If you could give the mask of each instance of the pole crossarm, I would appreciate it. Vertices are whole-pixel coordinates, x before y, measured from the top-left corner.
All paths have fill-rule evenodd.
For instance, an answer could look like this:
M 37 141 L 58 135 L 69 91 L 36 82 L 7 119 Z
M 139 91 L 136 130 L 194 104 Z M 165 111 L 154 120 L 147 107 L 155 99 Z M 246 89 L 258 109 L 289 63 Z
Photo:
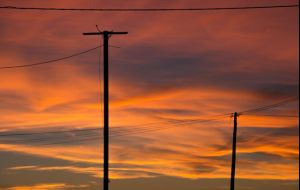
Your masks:
M 125 35 L 123 34 L 128 34 L 128 32 L 120 32 L 108 31 L 104 31 L 102 32 L 87 32 L 82 34 L 85 35 L 106 35 L 104 34 L 113 35 L 123 35 L 121 34 Z

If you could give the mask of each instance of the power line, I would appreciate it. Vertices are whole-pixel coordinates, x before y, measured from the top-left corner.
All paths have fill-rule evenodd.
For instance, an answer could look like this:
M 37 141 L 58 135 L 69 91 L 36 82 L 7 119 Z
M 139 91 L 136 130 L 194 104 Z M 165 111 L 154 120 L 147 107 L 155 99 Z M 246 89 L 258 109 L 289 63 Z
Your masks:
M 151 132 L 164 130 L 166 129 L 173 128 L 179 125 L 186 124 L 184 123 L 175 123 L 171 125 L 173 126 L 162 126 L 164 127 L 159 126 L 150 128 L 147 127 L 141 128 L 138 130 L 134 130 L 126 132 L 116 133 L 111 133 L 113 134 L 109 136 L 113 138 L 115 137 L 118 137 L 131 135 L 147 133 Z M 40 142 L 42 143 L 37 145 L 49 145 L 64 144 L 74 142 L 80 142 L 89 141 L 100 140 L 100 136 L 95 137 L 95 135 L 88 135 L 88 137 L 87 138 L 79 139 L 65 139 L 60 141 L 52 142 L 47 142 L 47 139 L 33 139 L 36 143 L 40 143 Z M 206 122 L 218 120 L 222 119 L 223 118 L 218 118 L 218 119 L 202 120 L 202 122 Z M 22 142 L 20 143 L 29 142 L 25 140 L 22 141 L 18 141 L 18 143 Z M 15 141 L 11 141 L 9 142 L 15 143 Z M 200 122 L 200 119 L 199 121 L 196 122 Z
M 208 122 L 213 121 L 221 119 L 219 118 L 215 119 L 201 119 L 190 121 L 192 120 L 182 121 L 175 121 L 177 122 L 171 121 L 157 122 L 156 127 L 152 125 L 155 123 L 136 125 L 136 127 L 132 127 L 128 129 L 115 129 L 111 132 L 111 136 L 122 136 L 130 134 L 136 134 L 153 131 L 161 130 L 178 126 L 179 125 L 187 124 Z M 80 132 L 79 134 L 75 134 L 75 138 L 76 137 L 80 136 L 78 137 L 89 135 L 94 135 L 94 133 L 90 134 L 80 134 L 83 132 L 90 132 L 98 130 L 100 130 L 100 128 L 92 128 L 88 129 L 71 130 L 57 131 L 42 132 L 32 133 L 19 133 L 11 134 L 13 133 L 7 134 L 3 134 L 0 136 L 4 137 L 25 136 L 25 137 L 34 135 L 39 134 L 43 135 L 56 134 L 60 134 L 68 132 Z M 53 137 L 47 137 L 31 138 L 18 140 L 14 139 L 12 139 L 12 141 L 16 142 L 25 142 L 30 141 L 51 140 L 51 138 L 55 139 L 56 137 L 51 136 Z M 173 126 L 165 126 L 157 125 L 158 124 L 168 124 Z M 7 140 L 11 142 L 9 139 Z
M 274 117 L 284 117 L 293 118 L 297 118 L 300 116 L 296 115 L 285 115 L 273 114 L 275 115 L 269 114 L 245 114 L 248 116 L 259 116 Z
M 294 101 L 298 100 L 298 98 L 296 97 L 292 97 L 283 101 L 273 104 L 266 106 L 261 107 L 254 109 L 249 110 L 241 112 L 239 113 L 247 113 L 255 111 L 261 111 L 270 109 L 278 107 L 291 102 Z M 221 118 L 207 119 L 201 119 L 183 120 L 174 120 L 172 121 L 176 123 L 174 125 L 186 124 L 198 122 L 206 122 L 218 120 L 220 119 L 228 116 L 228 114 L 218 114 L 220 115 L 210 116 L 213 117 L 219 117 Z M 145 132 L 154 131 L 166 129 L 173 127 L 174 126 L 166 126 L 163 128 L 159 126 L 155 127 L 154 127 L 151 129 L 148 128 L 144 130 L 146 131 L 136 131 L 137 129 L 131 129 L 134 131 L 130 132 L 128 134 L 140 134 Z M 121 136 L 126 135 L 126 133 L 124 134 L 125 133 L 118 135 Z M 170 123 L 170 120 L 169 121 Z
M 202 123 L 223 119 L 224 117 L 220 118 L 219 116 L 219 118 L 209 119 L 199 119 L 195 120 L 179 121 L 165 121 L 164 123 L 169 125 L 167 126 L 162 126 L 158 125 L 154 126 L 150 126 L 154 124 L 152 123 L 148 124 L 150 125 L 145 124 L 141 127 L 132 127 L 129 129 L 123 129 L 119 130 L 117 129 L 111 132 L 110 137 L 117 137 L 131 135 L 140 134 L 157 131 L 165 130 L 171 128 L 172 128 L 186 124 L 198 123 Z M 60 137 L 47 136 L 45 137 L 32 138 L 24 139 L 5 139 L 0 141 L 0 142 L 5 143 L 41 143 L 53 140 L 58 140 L 56 139 Z M 95 134 L 96 133 L 88 134 L 83 134 L 79 133 L 81 134 L 75 134 L 75 136 L 68 136 L 63 138 L 68 138 L 63 140 L 63 142 L 67 141 L 68 142 L 76 141 L 76 140 L 80 141 L 81 139 L 76 138 L 77 137 L 81 138 L 82 137 L 95 137 L 95 135 L 99 138 L 101 137 L 101 134 Z M 74 138 L 74 137 L 77 139 L 67 139 L 70 138 Z M 45 133 L 42 135 L 46 135 L 49 133 Z M 161 122 L 156 122 L 159 123 L 163 123 Z M 68 132 L 71 130 L 67 130 Z M 29 134 L 27 135 L 31 135 L 33 134 Z M 83 130 L 79 131 L 82 132 Z M 10 137 L 12 136 L 7 136 Z
M 83 11 L 104 12 L 161 12 L 182 11 L 192 11 L 196 12 L 201 11 L 210 11 L 231 10 L 240 10 L 259 9 L 263 9 L 284 8 L 288 8 L 299 7 L 299 4 L 286 4 L 282 5 L 276 5 L 254 6 L 250 6 L 228 7 L 216 7 L 194 8 L 67 8 L 45 7 L 32 7 L 10 6 L 0 6 L 0 9 L 19 10 L 27 10 L 46 11 Z
M 220 118 L 210 119 L 200 119 L 188 120 L 184 121 L 182 120 L 178 121 L 174 121 L 168 126 L 156 126 L 150 127 L 146 125 L 142 125 L 145 127 L 139 127 L 127 129 L 112 131 L 110 137 L 114 138 L 117 137 L 126 136 L 130 135 L 141 134 L 158 131 L 164 130 L 176 127 L 182 125 L 196 123 L 201 123 L 219 120 L 224 118 L 226 116 L 220 117 L 222 115 L 218 115 L 219 117 Z M 51 142 L 47 143 L 48 140 L 56 140 L 55 138 L 49 137 L 43 138 L 31 139 L 4 141 L 4 143 L 24 143 L 28 142 L 37 143 L 42 143 L 36 145 L 47 145 L 64 144 L 74 142 L 78 142 L 91 141 L 98 140 L 102 137 L 96 134 L 78 134 L 80 135 L 76 135 L 76 137 L 80 137 L 80 139 L 77 138 L 73 139 L 65 139 L 61 141 Z M 151 123 L 150 126 L 154 124 L 155 123 Z M 82 139 L 81 137 L 88 137 Z M 96 129 L 99 130 L 99 128 Z
M 118 137 L 130 135 L 141 134 L 151 132 L 164 130 L 179 126 L 180 125 L 196 123 L 200 123 L 214 121 L 222 119 L 225 117 L 228 117 L 228 114 L 222 114 L 214 116 L 220 118 L 210 119 L 202 119 L 182 120 L 168 120 L 165 122 L 160 122 L 154 123 L 146 124 L 142 125 L 145 127 L 138 127 L 127 129 L 125 129 L 114 131 L 113 130 L 110 136 L 114 138 L 114 137 Z M 42 144 L 37 144 L 40 145 L 47 145 L 64 144 L 74 142 L 79 142 L 90 141 L 99 140 L 100 136 L 95 136 L 95 134 L 84 134 L 82 135 L 80 134 L 76 136 L 82 137 L 87 136 L 87 138 L 81 139 L 66 139 L 62 141 L 58 141 L 51 143 L 46 143 L 45 140 L 47 141 L 50 138 L 34 139 L 29 139 L 29 140 L 33 140 L 37 142 L 37 143 L 42 142 Z M 171 122 L 171 126 L 157 126 L 149 127 L 149 126 L 160 123 L 165 123 L 167 122 Z M 23 140 L 19 142 L 28 142 L 28 140 Z M 276 104 L 271 104 L 274 105 L 278 105 L 275 107 L 279 107 L 278 103 Z M 284 104 L 288 103 L 286 100 Z M 282 105 L 283 101 L 282 100 L 281 105 Z M 267 108 L 270 109 L 272 108 Z
M 206 122 L 216 120 L 218 120 L 218 118 L 214 118 L 216 119 L 196 119 L 182 120 L 166 119 L 166 121 L 156 122 L 144 124 L 139 124 L 134 126 L 129 129 L 122 129 L 118 131 L 121 132 L 127 132 L 131 131 L 142 130 L 146 128 L 142 126 L 147 126 L 147 129 L 158 129 L 162 127 L 157 125 L 161 124 L 178 123 L 187 124 L 201 122 Z M 76 132 L 83 132 L 101 130 L 98 128 L 88 128 L 84 129 L 73 129 L 69 130 L 51 131 L 42 132 L 22 133 L 0 133 L 0 137 L 11 136 L 21 136 L 43 134 L 61 133 Z M 290 102 L 298 100 L 298 98 L 296 97 L 292 97 L 270 105 L 247 110 L 246 111 L 238 112 L 239 114 L 246 115 L 260 111 L 263 111 L 281 106 Z M 228 112 L 227 114 L 221 114 L 209 116 L 208 118 L 216 117 L 229 116 Z M 149 128 L 149 126 L 153 126 L 155 127 Z
M 118 137 L 122 136 L 140 134 L 157 131 L 163 130 L 186 124 L 199 123 L 208 122 L 218 120 L 228 116 L 228 114 L 218 114 L 220 115 L 210 116 L 210 118 L 214 117 L 218 117 L 220 118 L 208 119 L 198 119 L 180 120 L 166 119 L 166 121 L 160 122 L 148 123 L 150 124 L 137 125 L 128 129 L 124 129 L 113 131 L 110 136 L 113 137 Z M 24 143 L 28 142 L 37 143 L 43 143 L 38 145 L 44 145 L 63 144 L 73 142 L 89 141 L 96 140 L 101 137 L 94 133 L 92 134 L 76 134 L 76 137 L 80 137 L 81 139 L 76 138 L 74 139 L 65 139 L 62 141 L 57 141 L 54 143 L 45 143 L 50 140 L 56 140 L 57 137 L 44 137 L 19 140 L 13 139 L 14 140 L 0 141 L 3 143 Z M 61 133 L 72 132 L 88 132 L 98 130 L 101 128 L 89 128 L 87 129 L 79 129 L 71 130 L 55 131 L 41 132 L 29 133 L 1 134 L 0 132 L 0 136 L 5 137 L 18 136 L 29 135 L 44 134 L 42 135 L 49 134 Z M 292 97 L 279 102 L 274 104 L 240 112 L 243 114 L 247 113 L 251 113 L 270 109 L 275 108 L 296 100 L 296 97 Z M 157 124 L 169 124 L 169 126 L 162 126 Z M 88 137 L 83 139 L 82 137 Z
M 190 122 L 205 121 L 202 119 L 187 119 L 189 120 L 185 119 L 166 119 L 167 121 L 176 122 Z M 232 113 L 224 113 L 226 114 L 223 114 L 213 115 L 208 118 L 217 117 L 224 117 L 231 116 Z M 214 120 L 216 119 L 207 119 L 207 121 Z
M 274 104 L 269 105 L 260 107 L 247 110 L 240 112 L 239 113 L 239 114 L 243 114 L 254 113 L 263 111 L 278 107 L 294 101 L 297 101 L 298 99 L 298 97 L 294 96 L 289 98 L 288 98 L 282 101 L 278 102 Z
M 215 120 L 217 119 L 198 119 L 180 120 L 176 120 L 166 119 L 166 121 L 155 122 L 143 124 L 138 124 L 130 127 L 130 129 L 119 129 L 119 130 L 112 128 L 112 130 L 115 130 L 121 132 L 123 131 L 126 132 L 129 130 L 135 130 L 144 129 L 144 126 L 148 126 L 160 127 L 159 124 L 179 123 L 190 124 L 188 123 L 205 122 Z M 43 131 L 39 132 L 23 133 L 18 133 L 0 132 L 0 137 L 19 136 L 27 136 L 45 134 L 53 134 L 77 132 L 83 132 L 96 131 L 101 129 L 97 127 L 93 127 L 95 128 L 76 129 L 65 130 L 53 131 Z M 212 115 L 207 118 L 209 118 L 223 116 L 229 116 L 229 114 L 223 114 L 221 115 Z
M 8 66 L 0 67 L 0 70 L 7 69 L 20 68 L 36 66 L 46 64 L 53 63 L 63 60 L 71 58 L 77 56 L 90 52 L 97 49 L 102 46 L 98 46 L 93 48 L 77 53 L 64 57 L 59 58 L 46 61 L 37 63 L 21 65 Z

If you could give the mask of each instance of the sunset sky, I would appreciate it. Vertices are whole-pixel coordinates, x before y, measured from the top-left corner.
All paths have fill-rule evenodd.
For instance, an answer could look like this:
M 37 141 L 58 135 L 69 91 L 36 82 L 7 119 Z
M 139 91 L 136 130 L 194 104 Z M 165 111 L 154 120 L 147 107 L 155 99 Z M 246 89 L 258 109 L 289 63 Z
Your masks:
M 110 41 L 110 124 L 111 131 L 110 166 L 111 190 L 229 190 L 233 120 L 228 113 L 238 112 L 274 104 L 291 97 L 298 96 L 299 84 L 299 8 L 267 9 L 188 12 L 86 12 L 10 10 L 0 9 L 0 67 L 37 63 L 67 56 L 93 48 L 102 44 L 101 36 L 83 36 L 82 32 L 97 32 L 96 25 L 102 30 L 127 31 L 129 35 L 111 36 Z M 31 67 L 0 70 L 0 190 L 102 190 L 102 129 L 103 125 L 101 97 L 102 86 L 99 81 L 99 64 L 102 60 L 102 48 L 54 63 Z M 236 176 L 236 190 L 297 190 L 299 182 L 299 140 L 298 100 L 267 110 L 238 117 L 238 134 Z M 187 8 L 253 6 L 288 4 L 297 4 L 299 1 L 259 0 L 223 0 L 184 0 L 161 1 L 157 0 L 111 1 L 106 0 L 46 1 L 31 0 L 25 1 L 2 0 L 0 6 L 95 8 Z M 58 133 L 39 133 L 64 130 L 99 128 L 95 130 Z M 35 135 L 3 136 L 5 134 L 37 132 Z M 200 122 L 182 122 L 196 120 Z

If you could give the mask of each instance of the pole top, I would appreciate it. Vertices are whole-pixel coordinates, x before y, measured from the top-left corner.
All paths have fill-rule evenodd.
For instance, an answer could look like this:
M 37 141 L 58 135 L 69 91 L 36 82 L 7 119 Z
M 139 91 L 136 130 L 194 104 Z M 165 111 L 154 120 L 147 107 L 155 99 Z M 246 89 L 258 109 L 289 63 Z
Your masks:
M 241 115 L 241 113 L 236 112 L 232 112 L 234 113 L 231 113 L 231 117 L 237 117 Z

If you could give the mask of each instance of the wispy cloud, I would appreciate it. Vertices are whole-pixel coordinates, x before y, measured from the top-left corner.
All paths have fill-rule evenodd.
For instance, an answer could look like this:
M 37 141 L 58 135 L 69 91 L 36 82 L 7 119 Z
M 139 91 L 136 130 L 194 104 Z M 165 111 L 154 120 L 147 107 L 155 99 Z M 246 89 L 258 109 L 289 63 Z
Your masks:
M 99 168 L 93 167 L 85 167 L 67 166 L 14 166 L 16 167 L 6 168 L 9 170 L 19 170 L 36 171 L 60 171 L 58 170 L 68 171 L 76 173 L 80 173 L 87 174 L 97 177 L 101 176 L 100 172 L 101 172 Z
M 77 186 L 64 184 L 35 184 L 37 185 L 27 186 L 21 186 L 11 187 L 7 189 L 10 190 L 60 190 L 74 188 L 87 187 L 87 185 L 81 185 Z

